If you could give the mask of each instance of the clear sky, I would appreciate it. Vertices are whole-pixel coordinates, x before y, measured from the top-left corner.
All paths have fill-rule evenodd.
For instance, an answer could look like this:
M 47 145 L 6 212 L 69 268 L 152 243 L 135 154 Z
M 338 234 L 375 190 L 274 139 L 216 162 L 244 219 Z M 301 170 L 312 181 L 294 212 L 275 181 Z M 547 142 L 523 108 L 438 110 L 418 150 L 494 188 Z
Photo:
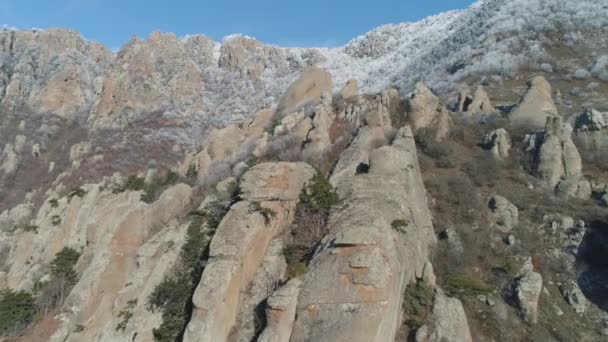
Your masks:
M 274 0 L 104 0 L 0 0 L 0 26 L 14 27 L 19 29 L 63 27 L 79 30 L 86 38 L 102 42 L 114 50 L 130 39 L 132 33 L 144 38 L 157 29 L 166 32 L 173 32 L 180 36 L 188 34 L 203 33 L 217 40 L 229 34 L 240 33 L 252 36 L 264 42 L 287 46 L 337 46 L 382 24 L 415 21 L 447 10 L 467 8 L 474 0 L 308 0 L 304 1 Z

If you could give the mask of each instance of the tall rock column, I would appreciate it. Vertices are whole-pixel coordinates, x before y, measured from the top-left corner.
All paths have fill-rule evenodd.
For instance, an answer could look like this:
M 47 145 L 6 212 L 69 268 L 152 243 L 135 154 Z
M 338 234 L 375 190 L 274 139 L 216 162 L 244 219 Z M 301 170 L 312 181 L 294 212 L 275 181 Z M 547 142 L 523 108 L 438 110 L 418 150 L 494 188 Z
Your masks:
M 316 253 L 302 282 L 291 341 L 392 341 L 401 323 L 401 310 L 403 291 L 407 284 L 421 277 L 431 248 L 435 242 L 430 213 L 418 164 L 414 139 L 408 126 L 399 131 L 393 145 L 380 147 L 371 151 L 369 155 L 369 173 L 346 174 L 334 181 L 344 204 L 332 213 L 329 222 L 331 232 L 324 240 Z M 396 230 L 392 227 L 397 219 L 406 222 L 406 226 Z M 354 145 L 349 149 L 357 149 L 360 145 Z M 353 153 L 344 153 L 346 158 Z
M 244 175 L 240 186 L 242 201 L 233 205 L 218 227 L 211 244 L 209 260 L 193 297 L 194 310 L 184 336 L 184 341 L 211 342 L 228 340 L 242 308 L 244 292 L 252 282 L 273 240 L 291 223 L 300 193 L 304 185 L 316 173 L 312 167 L 304 163 L 264 163 L 256 166 Z M 261 208 L 266 208 L 266 215 Z
M 582 198 L 588 198 L 591 193 L 589 182 L 584 180 L 582 170 L 582 160 L 577 148 L 571 139 L 572 131 L 571 125 L 563 123 L 561 117 L 548 117 L 546 121 L 545 131 L 542 133 L 529 135 L 526 137 L 527 151 L 532 154 L 532 170 L 535 174 L 542 182 L 544 186 L 550 189 L 554 189 L 559 193 Z

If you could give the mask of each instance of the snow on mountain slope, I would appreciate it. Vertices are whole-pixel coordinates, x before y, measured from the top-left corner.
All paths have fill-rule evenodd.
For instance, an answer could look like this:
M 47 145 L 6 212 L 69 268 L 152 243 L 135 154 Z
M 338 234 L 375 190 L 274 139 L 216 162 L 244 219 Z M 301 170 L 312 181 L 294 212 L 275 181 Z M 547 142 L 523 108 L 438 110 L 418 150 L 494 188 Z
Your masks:
M 466 10 L 446 12 L 417 22 L 383 26 L 355 39 L 343 47 L 322 51 L 329 59 L 325 65 L 337 79 L 337 86 L 348 78 L 360 79 L 364 91 L 376 91 L 390 85 L 395 85 L 407 91 L 419 80 L 424 80 L 438 90 L 447 90 L 457 82 L 469 76 L 490 75 L 512 75 L 524 66 L 539 70 L 542 64 L 551 60 L 545 49 L 549 43 L 549 34 L 564 41 L 588 31 L 602 30 L 608 27 L 608 0 L 596 0 L 570 1 L 564 0 L 488 0 L 477 2 Z

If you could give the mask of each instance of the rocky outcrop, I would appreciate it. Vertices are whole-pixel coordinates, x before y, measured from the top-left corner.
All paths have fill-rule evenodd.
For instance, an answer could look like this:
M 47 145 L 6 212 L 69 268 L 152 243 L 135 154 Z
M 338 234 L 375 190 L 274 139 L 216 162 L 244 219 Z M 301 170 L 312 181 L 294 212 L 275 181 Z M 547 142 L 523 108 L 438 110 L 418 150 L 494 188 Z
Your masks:
M 488 208 L 489 208 L 495 224 L 496 224 L 497 228 L 503 232 L 509 232 L 513 228 L 518 225 L 518 208 L 513 204 L 503 197 L 498 195 L 493 195 L 488 202 Z
M 17 229 L 21 229 L 29 226 L 34 215 L 33 211 L 33 207 L 30 203 L 25 203 L 17 206 L 11 209 L 8 209 L 1 213 L 0 214 L 0 232 L 7 231 L 12 231 Z
M 0 175 L 3 175 L 4 177 L 11 176 L 15 174 L 21 162 L 26 142 L 26 137 L 22 135 L 16 135 L 14 143 L 9 143 L 4 146 L 4 150 L 0 156 Z
M 373 96 L 358 96 L 350 97 L 350 101 L 337 101 L 336 105 L 338 106 L 337 117 L 347 121 L 356 127 L 365 125 L 374 126 L 384 126 L 388 127 L 392 125 L 400 126 L 401 122 L 392 122 L 396 119 L 400 121 L 403 119 L 405 112 L 405 107 L 398 90 L 393 88 L 389 88 Z
M 528 81 L 528 88 L 518 103 L 513 109 L 510 114 L 510 119 L 513 124 L 530 126 L 540 128 L 546 123 L 548 117 L 557 116 L 558 112 L 552 97 L 552 90 L 551 86 L 543 76 L 537 76 Z
M 416 331 L 415 338 L 415 342 L 473 342 L 465 311 L 461 301 L 455 298 L 451 298 L 445 295 L 441 289 L 436 289 L 435 292 L 433 307 L 429 324 L 425 324 Z
M 272 241 L 291 223 L 300 192 L 304 185 L 314 174 L 313 168 L 303 163 L 266 163 L 257 165 L 244 175 L 240 185 L 242 201 L 233 205 L 220 224 L 211 243 L 208 262 L 193 297 L 193 313 L 184 335 L 184 341 L 225 341 L 233 332 L 239 317 L 250 298 L 245 292 L 254 281 L 255 276 L 263 263 Z
M 494 130 L 484 136 L 482 143 L 483 148 L 490 151 L 493 157 L 497 159 L 503 159 L 508 158 L 512 145 L 511 137 L 507 131 L 503 127 L 498 129 Z
M 466 113 L 471 115 L 480 114 L 491 114 L 496 112 L 496 110 L 492 104 L 488 95 L 482 85 L 478 85 L 473 95 L 470 94 L 470 90 L 468 88 L 462 89 L 459 93 L 458 107 L 458 111 L 462 113 Z
M 588 301 L 579 286 L 575 282 L 571 282 L 560 286 L 560 290 L 563 296 L 566 301 L 573 309 L 577 314 L 584 314 L 586 310 L 588 305 Z
M 431 91 L 424 83 L 418 83 L 413 93 L 407 102 L 407 120 L 414 132 L 421 128 L 430 128 L 434 130 L 436 140 L 443 140 L 448 134 L 452 125 L 452 120 L 449 111 L 441 103 L 439 99 Z
M 273 293 L 268 299 L 266 313 L 267 325 L 265 329 L 258 339 L 258 342 L 289 342 L 295 319 L 297 302 L 301 284 L 301 280 L 294 278 L 285 285 Z
M 561 117 L 548 117 L 546 124 L 544 133 L 528 135 L 525 142 L 526 150 L 531 157 L 531 167 L 533 172 L 542 182 L 544 186 L 550 189 L 554 189 L 558 187 L 560 193 L 583 198 L 586 194 L 586 189 L 590 189 L 588 182 L 583 178 L 582 171 L 582 160 L 577 148 L 573 142 L 571 137 L 572 129 L 570 125 L 563 123 Z
M 62 29 L 22 31 L 0 30 L 0 52 L 11 58 L 2 58 L 0 75 L 0 105 L 11 110 L 29 108 L 39 113 L 53 113 L 68 118 L 72 118 L 81 111 L 86 111 L 94 104 L 101 89 L 104 70 L 113 59 L 111 52 L 98 43 L 86 41 L 77 32 Z
M 418 165 L 414 140 L 410 128 L 406 127 L 400 130 L 393 144 L 373 149 L 369 154 L 369 172 L 341 177 L 335 180 L 338 192 L 345 204 L 331 214 L 329 224 L 331 233 L 325 238 L 315 254 L 303 279 L 298 301 L 296 320 L 290 341 L 331 341 L 340 340 L 363 341 L 384 341 L 393 340 L 400 324 L 402 295 L 405 285 L 422 277 L 431 246 L 435 243 L 430 212 L 426 203 L 426 196 Z M 391 223 L 396 220 L 404 220 L 408 223 L 405 234 L 391 228 Z M 359 148 L 352 145 L 349 149 Z
M 542 276 L 538 273 L 534 272 L 531 260 L 528 260 L 522 269 L 519 276 L 514 280 L 514 298 L 519 309 L 523 320 L 529 324 L 536 324 L 538 321 L 538 302 L 543 286 L 543 281 Z
M 295 82 L 293 82 L 282 96 L 279 103 L 276 111 L 280 117 L 290 113 L 305 105 L 311 104 L 315 104 L 319 102 L 323 93 L 327 93 L 331 94 L 333 90 L 333 85 L 331 75 L 325 70 L 317 68 L 312 68 L 303 72 Z
M 594 109 L 589 109 L 576 117 L 574 124 L 574 140 L 577 146 L 591 157 L 602 160 L 600 159 L 608 153 L 608 113 L 598 111 Z
M 169 109 L 192 112 L 201 111 L 203 107 L 203 91 L 204 87 L 202 70 L 189 56 L 189 45 L 180 43 L 174 34 L 163 34 L 157 31 L 151 34 L 146 41 L 133 37 L 121 50 L 106 73 L 104 78 L 100 97 L 94 107 L 91 120 L 93 125 L 102 127 L 126 124 L 119 121 L 111 114 L 122 113 L 127 110 L 137 113 L 149 113 L 155 110 L 164 109 Z M 212 47 L 211 43 L 200 42 L 208 48 Z
M 82 186 L 79 194 L 62 198 L 51 195 L 28 225 L 13 232 L 0 234 L 0 240 L 10 248 L 6 265 L 5 286 L 14 289 L 32 290 L 41 279 L 48 279 L 50 261 L 66 246 L 82 253 L 75 268 L 79 279 L 69 294 L 52 329 L 45 330 L 44 340 L 57 341 L 108 340 L 130 340 L 136 336 L 138 341 L 152 341 L 152 329 L 159 324 L 160 316 L 149 312 L 145 307 L 149 295 L 157 284 L 168 274 L 177 259 L 187 226 L 179 223 L 178 219 L 189 206 L 192 192 L 190 186 L 178 184 L 166 190 L 155 203 L 149 204 L 140 201 L 141 192 L 125 192 L 116 194 L 104 189 L 110 185 L 105 182 Z M 122 319 L 118 313 L 126 307 L 128 302 L 132 303 L 129 309 L 132 315 L 124 331 L 115 328 Z M 85 329 L 75 329 L 80 325 Z
M 354 97 L 359 96 L 359 85 L 357 80 L 356 79 L 352 79 L 348 81 L 347 82 L 337 95 L 337 99 L 343 101 L 348 100 Z

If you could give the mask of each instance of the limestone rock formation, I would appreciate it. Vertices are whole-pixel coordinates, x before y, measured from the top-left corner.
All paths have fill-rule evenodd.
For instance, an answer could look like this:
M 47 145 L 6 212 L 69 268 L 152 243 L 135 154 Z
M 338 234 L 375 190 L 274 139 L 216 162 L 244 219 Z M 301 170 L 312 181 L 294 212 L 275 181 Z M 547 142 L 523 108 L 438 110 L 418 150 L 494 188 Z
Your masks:
M 287 90 L 282 96 L 276 110 L 280 117 L 292 112 L 304 105 L 311 104 L 315 104 L 320 100 L 323 93 L 333 93 L 333 85 L 331 75 L 325 70 L 317 68 L 312 68 L 303 72 L 296 81 L 291 84 Z
M 528 263 L 522 270 L 515 282 L 515 291 L 514 296 L 521 314 L 524 321 L 530 324 L 536 324 L 538 320 L 538 302 L 543 286 L 543 281 L 542 276 L 538 273 L 534 272 L 530 261 Z
M 267 326 L 258 339 L 258 342 L 289 342 L 295 319 L 297 302 L 301 284 L 301 280 L 295 278 L 290 280 L 287 284 L 277 290 L 269 297 L 267 302 L 268 306 L 266 310 L 267 322 Z
M 372 96 L 352 96 L 349 101 L 337 102 L 338 110 L 337 117 L 345 120 L 357 127 L 364 125 L 375 126 L 384 126 L 388 127 L 392 125 L 400 126 L 401 122 L 392 122 L 396 119 L 402 120 L 405 114 L 404 104 L 397 89 L 390 88 Z
M 407 120 L 414 132 L 421 128 L 431 128 L 435 130 L 435 136 L 436 140 L 443 140 L 448 134 L 452 125 L 452 120 L 449 112 L 441 103 L 439 99 L 431 91 L 424 83 L 418 83 L 413 93 L 407 103 Z
M 518 225 L 518 208 L 513 204 L 503 197 L 498 195 L 494 195 L 489 199 L 488 206 L 493 217 L 494 221 L 499 229 L 504 232 L 508 232 L 514 227 Z
M 577 148 L 573 142 L 571 135 L 572 129 L 570 125 L 563 123 L 561 117 L 548 117 L 546 123 L 545 132 L 526 136 L 526 151 L 532 156 L 532 169 L 534 174 L 542 181 L 543 185 L 550 189 L 555 189 L 561 182 L 565 182 L 561 187 L 560 192 L 564 192 L 569 195 L 580 197 L 589 187 L 588 182 L 583 179 L 582 170 L 582 160 Z
M 344 86 L 340 91 L 338 95 L 339 100 L 346 100 L 350 99 L 359 95 L 359 85 L 357 80 L 355 79 L 350 79 Z
M 572 307 L 576 313 L 580 314 L 584 314 L 586 310 L 588 305 L 588 301 L 581 290 L 579 286 L 574 282 L 569 283 L 561 286 L 560 289 L 564 298 Z
M 26 227 L 30 224 L 30 222 L 33 217 L 33 205 L 26 203 L 17 206 L 11 209 L 8 209 L 1 213 L 0 214 L 0 232 L 18 229 Z
M 598 111 L 594 109 L 589 109 L 576 117 L 574 124 L 574 138 L 575 142 L 581 151 L 585 151 L 589 155 L 596 159 L 600 159 L 608 153 L 608 113 Z
M 594 109 L 587 109 L 586 111 L 576 117 L 575 124 L 575 130 L 580 131 L 599 131 L 603 129 L 608 128 L 608 114 L 600 112 Z
M 334 180 L 339 194 L 346 204 L 331 214 L 329 223 L 331 231 L 315 254 L 303 279 L 298 302 L 296 320 L 290 341 L 330 341 L 339 340 L 362 341 L 384 341 L 393 340 L 400 324 L 400 311 L 404 286 L 422 276 L 429 254 L 430 248 L 435 242 L 430 215 L 418 165 L 414 140 L 410 129 L 406 127 L 400 130 L 393 144 L 372 150 L 369 155 L 369 173 L 346 176 Z M 405 235 L 391 228 L 391 223 L 399 218 L 408 222 Z M 356 145 L 348 149 L 357 149 Z
M 478 114 L 491 114 L 496 112 L 496 110 L 492 104 L 487 93 L 482 85 L 479 85 L 476 89 L 473 95 L 470 94 L 470 90 L 468 88 L 462 89 L 459 93 L 459 97 L 458 112 L 465 113 L 473 115 Z
M 416 342 L 473 342 L 465 311 L 461 301 L 455 298 L 451 298 L 445 295 L 441 289 L 436 289 L 435 293 L 432 313 L 430 318 L 431 323 L 423 326 L 417 330 L 415 337 Z
M 4 285 L 13 289 L 30 290 L 50 272 L 49 263 L 59 251 L 68 246 L 82 253 L 77 265 L 78 281 L 70 293 L 62 310 L 60 319 L 44 332 L 44 340 L 58 341 L 107 340 L 129 340 L 136 334 L 140 340 L 152 340 L 151 330 L 159 324 L 158 316 L 150 313 L 145 307 L 147 298 L 153 289 L 171 269 L 175 262 L 184 237 L 186 227 L 179 224 L 176 218 L 186 210 L 191 198 L 191 188 L 183 184 L 178 184 L 166 190 L 155 203 L 149 204 L 140 201 L 140 192 L 126 192 L 115 194 L 104 189 L 105 183 L 84 185 L 80 194 L 70 197 L 49 197 L 27 228 L 18 230 L 11 234 L 0 235 L 0 240 L 9 246 Z M 115 329 L 120 319 L 117 314 L 127 306 L 127 302 L 138 303 L 131 308 L 132 317 L 124 331 Z M 84 330 L 75 333 L 75 326 L 84 326 Z
M 185 332 L 184 341 L 225 341 L 231 333 L 248 299 L 247 294 L 243 293 L 250 285 L 263 262 L 272 240 L 279 236 L 291 222 L 300 192 L 304 185 L 314 174 L 313 168 L 303 163 L 283 163 L 260 163 L 244 175 L 241 184 L 241 201 L 232 206 L 230 210 L 220 224 L 211 243 L 208 262 L 193 297 L 194 308 L 192 318 Z M 269 217 L 259 209 L 264 208 L 274 214 Z
M 501 159 L 508 158 L 512 145 L 511 137 L 507 131 L 503 128 L 499 128 L 490 132 L 483 138 L 482 145 L 483 147 L 491 152 L 493 157 L 497 159 Z
M 10 143 L 5 145 L 2 153 L 0 156 L 0 175 L 6 176 L 10 176 L 15 174 L 20 164 L 24 150 L 26 142 L 26 137 L 22 135 L 16 135 L 14 143 Z
M 78 32 L 61 29 L 22 31 L 0 30 L 0 53 L 10 55 L 12 58 L 2 58 L 0 76 L 0 104 L 5 108 L 12 110 L 28 107 L 39 113 L 52 113 L 71 119 L 80 111 L 85 111 L 95 102 L 97 94 L 100 92 L 104 69 L 112 60 L 112 53 L 100 44 L 84 40 Z
M 552 97 L 552 90 L 551 86 L 543 76 L 536 76 L 529 81 L 527 90 L 510 114 L 510 118 L 513 123 L 519 125 L 526 125 L 539 128 L 543 127 L 548 117 L 557 116 L 558 112 Z

